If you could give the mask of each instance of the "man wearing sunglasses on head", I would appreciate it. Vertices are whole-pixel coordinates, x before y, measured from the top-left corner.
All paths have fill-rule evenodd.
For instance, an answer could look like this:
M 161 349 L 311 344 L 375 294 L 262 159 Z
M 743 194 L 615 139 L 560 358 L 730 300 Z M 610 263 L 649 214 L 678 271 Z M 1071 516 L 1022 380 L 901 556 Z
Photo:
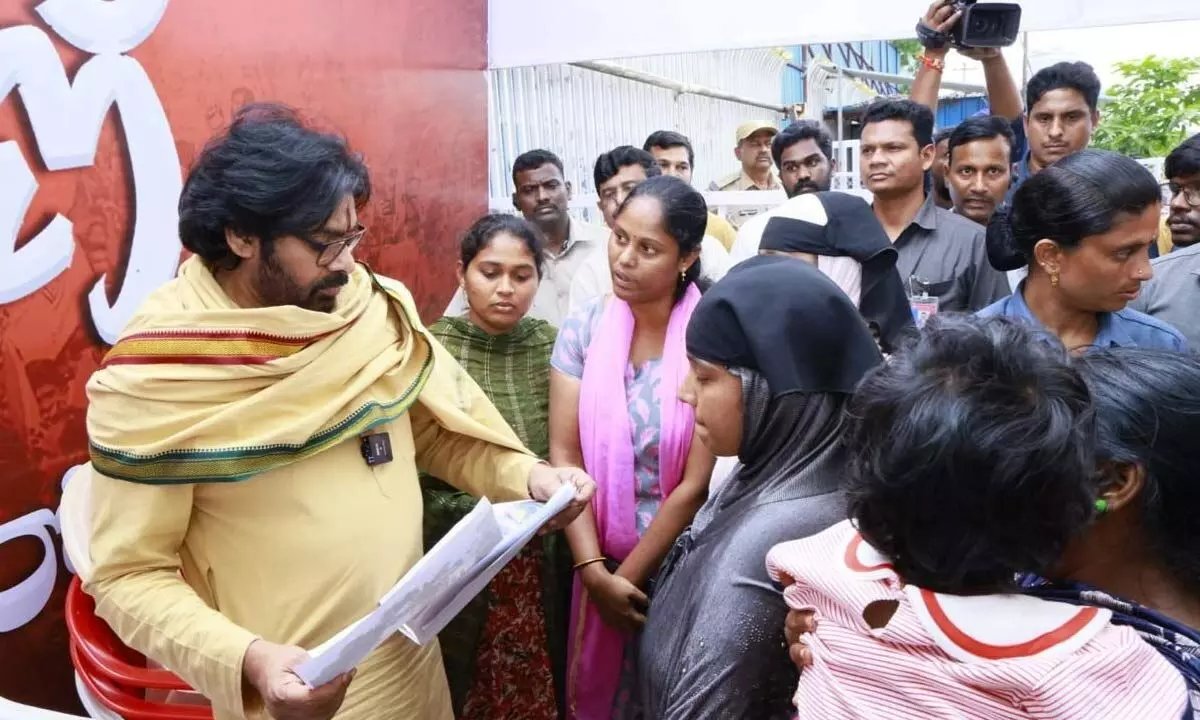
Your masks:
M 417 466 L 471 494 L 496 500 L 547 499 L 563 485 L 574 485 L 575 501 L 549 525 L 559 529 L 576 516 L 594 492 L 594 483 L 580 470 L 552 470 L 526 450 L 487 398 L 422 326 L 407 288 L 354 262 L 353 251 L 366 234 L 357 214 L 371 193 L 366 167 L 340 137 L 310 130 L 286 106 L 260 105 L 242 109 L 225 132 L 206 146 L 190 172 L 180 200 L 180 238 L 194 256 L 140 309 L 88 384 L 89 482 L 92 573 L 83 580 L 100 614 L 123 641 L 178 675 L 211 701 L 216 719 L 240 717 L 451 720 L 450 699 L 437 643 L 419 646 L 394 633 L 354 670 L 318 688 L 308 688 L 293 671 L 307 653 L 370 611 L 422 555 L 422 515 Z
M 1163 201 L 1168 211 L 1160 228 L 1158 248 L 1161 255 L 1152 262 L 1153 278 L 1144 285 L 1139 296 L 1129 307 L 1153 316 L 1178 328 L 1190 343 L 1200 343 L 1200 313 L 1195 312 L 1200 305 L 1200 133 L 1185 141 L 1168 155 L 1164 164 L 1164 172 L 1168 180 L 1163 186 Z

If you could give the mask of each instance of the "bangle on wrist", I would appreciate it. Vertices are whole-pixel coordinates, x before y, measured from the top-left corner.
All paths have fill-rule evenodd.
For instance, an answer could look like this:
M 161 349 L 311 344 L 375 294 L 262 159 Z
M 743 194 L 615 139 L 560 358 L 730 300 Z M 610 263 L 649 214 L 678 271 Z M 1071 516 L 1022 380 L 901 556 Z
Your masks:
M 930 57 L 927 53 L 917 56 L 917 60 L 925 67 L 940 73 L 944 71 L 945 65 L 944 60 Z
M 590 565 L 606 561 L 606 558 L 602 556 L 599 557 L 593 558 L 577 563 L 573 567 L 573 571 L 578 571 Z

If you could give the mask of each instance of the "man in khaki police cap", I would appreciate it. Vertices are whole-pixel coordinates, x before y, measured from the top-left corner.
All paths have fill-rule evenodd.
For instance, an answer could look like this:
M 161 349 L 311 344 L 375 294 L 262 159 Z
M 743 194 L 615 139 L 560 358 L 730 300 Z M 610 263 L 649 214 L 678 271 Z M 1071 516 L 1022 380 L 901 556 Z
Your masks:
M 741 163 L 741 170 L 713 183 L 710 189 L 721 191 L 781 190 L 782 186 L 774 172 L 771 151 L 771 143 L 778 131 L 774 124 L 754 121 L 742 124 L 736 131 L 736 145 L 734 153 Z M 740 227 L 746 220 L 769 208 L 765 207 L 737 207 L 728 213 L 727 218 L 734 227 Z

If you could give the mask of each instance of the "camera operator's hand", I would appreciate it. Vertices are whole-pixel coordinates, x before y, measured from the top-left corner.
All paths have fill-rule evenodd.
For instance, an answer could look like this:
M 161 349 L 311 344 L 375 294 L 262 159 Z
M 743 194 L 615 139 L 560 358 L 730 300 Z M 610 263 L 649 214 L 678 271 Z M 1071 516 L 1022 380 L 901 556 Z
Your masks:
M 961 11 L 955 11 L 952 0 L 934 0 L 921 22 L 931 29 L 944 34 L 949 34 L 962 15 Z M 943 57 L 948 53 L 949 47 L 940 48 L 926 48 L 926 55 L 930 57 L 939 58 Z
M 992 61 L 998 58 L 1002 60 L 1003 56 L 1000 48 L 987 47 L 981 48 L 965 48 L 959 49 L 959 53 L 964 56 L 980 62 L 987 62 Z

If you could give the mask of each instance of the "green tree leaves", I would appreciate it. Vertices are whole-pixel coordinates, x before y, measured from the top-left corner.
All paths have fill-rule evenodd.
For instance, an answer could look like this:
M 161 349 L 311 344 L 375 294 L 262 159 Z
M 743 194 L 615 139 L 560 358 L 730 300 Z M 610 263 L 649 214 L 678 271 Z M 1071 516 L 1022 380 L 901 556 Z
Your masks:
M 1193 76 L 1200 72 L 1200 58 L 1184 58 L 1166 59 L 1152 55 L 1140 60 L 1117 63 L 1116 69 L 1125 81 L 1110 88 L 1107 94 L 1112 100 L 1101 109 L 1102 119 L 1093 137 L 1092 146 L 1140 158 L 1164 157 L 1200 125 L 1200 84 L 1193 82 Z

